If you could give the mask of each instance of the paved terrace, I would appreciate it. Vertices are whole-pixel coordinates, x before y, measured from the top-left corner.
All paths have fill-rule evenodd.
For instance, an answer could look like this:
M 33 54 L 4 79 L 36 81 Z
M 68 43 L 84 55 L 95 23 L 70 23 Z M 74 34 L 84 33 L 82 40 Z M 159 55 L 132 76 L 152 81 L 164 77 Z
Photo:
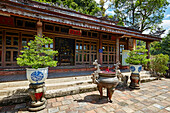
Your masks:
M 131 90 L 127 88 L 128 89 L 121 90 L 117 89 L 114 93 L 112 98 L 113 102 L 112 103 L 108 103 L 106 97 L 105 97 L 101 100 L 99 100 L 99 92 L 97 91 L 73 95 L 66 96 L 64 97 L 60 97 L 49 99 L 47 101 L 47 105 L 46 109 L 38 112 L 41 113 L 170 113 L 170 79 L 164 79 L 162 80 L 158 80 L 150 82 L 142 83 L 141 85 L 141 89 L 139 90 Z M 4 113 L 5 112 L 10 113 L 15 112 L 22 113 L 29 112 L 27 111 L 26 110 L 26 104 L 28 103 L 24 103 L 20 104 L 0 107 L 0 112 Z M 106 95 L 106 91 L 104 91 L 105 96 Z

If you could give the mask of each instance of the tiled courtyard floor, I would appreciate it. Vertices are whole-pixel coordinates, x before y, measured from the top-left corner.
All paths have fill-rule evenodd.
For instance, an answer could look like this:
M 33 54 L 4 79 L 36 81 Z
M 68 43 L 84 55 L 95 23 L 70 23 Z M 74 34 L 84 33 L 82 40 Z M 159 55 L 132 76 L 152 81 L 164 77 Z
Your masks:
M 63 97 L 59 97 L 50 99 L 47 100 L 47 105 L 46 109 L 38 112 L 41 113 L 170 113 L 170 79 L 164 79 L 162 80 L 158 80 L 141 84 L 141 89 L 139 90 L 128 90 L 130 89 L 121 90 L 117 89 L 114 93 L 112 98 L 113 102 L 112 103 L 108 103 L 106 97 L 105 97 L 101 100 L 99 100 L 99 95 L 98 91 L 89 92 L 85 93 L 67 96 Z M 4 112 L 10 113 L 15 112 L 21 113 L 26 112 L 29 112 L 25 110 L 26 104 L 27 103 L 21 103 L 23 104 L 19 104 L 10 106 L 6 106 L 0 107 L 0 111 L 3 113 Z M 103 93 L 106 95 L 106 92 Z

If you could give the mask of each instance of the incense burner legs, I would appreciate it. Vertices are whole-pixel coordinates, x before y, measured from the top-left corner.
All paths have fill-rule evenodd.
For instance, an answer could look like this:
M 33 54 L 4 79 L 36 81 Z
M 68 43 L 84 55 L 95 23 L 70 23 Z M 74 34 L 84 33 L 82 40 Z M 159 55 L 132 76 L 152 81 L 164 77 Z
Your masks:
M 41 83 L 43 84 L 30 84 L 29 87 L 28 91 L 32 101 L 30 102 L 28 110 L 31 111 L 38 111 L 44 109 L 46 106 L 46 99 L 44 98 L 45 90 L 46 92 L 45 83 Z
M 103 88 L 107 88 L 107 97 L 110 103 L 111 102 L 113 101 L 111 99 L 112 97 L 113 92 L 114 94 L 115 88 L 113 85 L 104 84 L 99 84 L 97 85 L 100 95 L 100 100 L 103 96 Z

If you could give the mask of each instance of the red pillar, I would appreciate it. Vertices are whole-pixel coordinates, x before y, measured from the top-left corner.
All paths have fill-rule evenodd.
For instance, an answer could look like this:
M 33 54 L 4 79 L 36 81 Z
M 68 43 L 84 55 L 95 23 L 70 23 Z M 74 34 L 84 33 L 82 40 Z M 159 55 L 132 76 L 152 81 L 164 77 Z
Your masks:
M 102 59 L 103 61 L 103 57 L 102 46 L 102 35 L 100 33 L 99 44 L 99 63 L 102 64 L 103 63 Z
M 2 63 L 2 67 L 5 67 L 5 51 L 6 53 L 5 48 L 6 48 L 4 43 L 3 45 L 2 43 L 2 59 L 1 57 Z M 5 41 L 6 39 L 6 35 L 5 30 L 3 30 L 2 35 L 2 39 L 3 43 L 7 42 Z
M 127 43 L 126 50 L 129 50 L 129 38 L 127 38 L 127 42 L 125 43 Z
M 133 39 L 133 50 L 137 49 L 136 48 L 136 39 Z
M 119 37 L 117 37 L 116 40 L 116 62 L 119 61 L 120 63 L 120 56 L 119 51 L 120 53 L 119 42 Z

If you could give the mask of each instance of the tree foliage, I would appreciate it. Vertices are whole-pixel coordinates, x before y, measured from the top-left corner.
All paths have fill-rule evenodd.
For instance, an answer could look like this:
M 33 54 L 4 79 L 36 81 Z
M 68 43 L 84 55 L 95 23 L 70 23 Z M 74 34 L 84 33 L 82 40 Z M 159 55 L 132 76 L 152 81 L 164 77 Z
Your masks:
M 142 32 L 149 29 L 155 29 L 155 25 L 156 26 L 161 23 L 163 18 L 164 18 L 164 14 L 165 10 L 169 4 L 167 1 L 168 0 L 112 0 L 112 7 L 115 13 L 115 17 L 119 19 L 119 21 L 125 22 L 124 23 L 128 26 L 138 26 L 139 28 Z
M 42 37 L 35 36 L 35 40 L 31 40 L 28 44 L 28 46 L 24 46 L 24 50 L 21 51 L 22 54 L 17 58 L 17 64 L 21 66 L 29 66 L 36 69 L 38 68 L 42 68 L 50 66 L 50 67 L 54 67 L 57 66 L 57 61 L 53 60 L 53 56 L 57 54 L 58 52 L 59 51 L 55 51 L 48 47 L 46 47 L 44 46 L 52 43 L 53 43 L 53 40 L 47 37 L 42 38 Z
M 146 52 L 149 50 L 145 49 L 145 47 L 143 46 L 137 46 L 137 49 L 130 51 L 128 54 L 129 57 L 128 58 L 127 57 L 125 61 L 130 64 L 139 65 L 143 65 L 147 64 L 150 60 L 146 58 L 148 56 Z
M 71 8 L 75 10 L 80 12 L 80 13 L 92 15 L 96 15 L 96 17 L 101 10 L 99 6 L 98 8 L 98 5 L 95 0 L 37 0 L 35 1 L 43 2 L 56 3 L 65 7 Z
M 99 3 L 100 9 L 101 7 L 102 16 L 105 16 L 105 13 L 107 9 L 111 7 L 111 4 L 108 4 L 107 5 L 108 5 L 107 8 L 104 7 L 106 4 L 107 2 L 111 2 L 113 0 L 100 0 Z M 113 16 L 113 15 L 112 14 L 112 16 Z M 111 17 L 110 16 L 110 18 L 111 18 Z
M 165 38 L 164 37 L 162 42 L 161 45 L 161 49 L 163 54 L 168 54 L 166 55 L 170 56 L 170 30 L 168 34 Z
M 151 43 L 150 47 L 150 51 L 151 55 L 156 55 L 161 53 L 161 42 L 155 41 Z
M 161 53 L 164 54 L 168 54 L 166 55 L 170 56 L 170 30 L 168 34 L 168 35 L 162 39 L 162 42 L 156 42 L 156 41 L 151 43 L 151 47 L 150 51 L 152 55 L 156 55 Z
M 169 56 L 168 55 L 158 54 L 159 55 L 155 55 L 151 60 L 151 68 L 155 73 L 156 71 L 156 75 L 160 75 L 161 73 L 161 75 L 167 72 L 165 71 L 168 70 L 167 63 L 168 65 Z

